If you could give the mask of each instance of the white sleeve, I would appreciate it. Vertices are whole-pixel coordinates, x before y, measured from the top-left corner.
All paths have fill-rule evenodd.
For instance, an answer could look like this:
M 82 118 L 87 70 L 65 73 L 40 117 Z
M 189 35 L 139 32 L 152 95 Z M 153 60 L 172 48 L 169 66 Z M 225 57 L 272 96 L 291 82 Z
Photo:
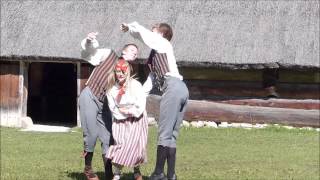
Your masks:
M 129 111 L 131 115 L 137 118 L 141 116 L 141 114 L 145 111 L 146 105 L 146 96 L 143 90 L 142 86 L 139 82 L 135 82 L 137 83 L 134 83 L 135 96 L 136 101 L 133 106 Z
M 152 30 L 147 29 L 136 22 L 133 22 L 128 24 L 130 35 L 137 39 L 138 39 L 144 43 L 152 49 L 154 49 L 160 53 L 165 53 L 167 48 L 171 48 L 171 45 L 169 41 L 158 34 L 151 31 Z
M 99 44 L 97 40 L 96 39 L 90 40 L 89 40 L 86 38 L 81 41 L 81 58 L 82 58 L 90 63 L 95 66 L 97 65 L 107 57 L 108 57 L 112 50 L 104 48 L 103 49 L 99 49 Z
M 108 102 L 108 106 L 111 112 L 113 112 L 113 108 L 114 110 L 116 106 L 112 97 L 109 93 L 106 94 Z
M 154 80 L 153 75 L 153 73 L 149 73 L 149 74 L 146 81 L 144 82 L 143 86 L 143 90 L 146 95 L 147 96 L 148 96 L 153 87 L 153 78 Z

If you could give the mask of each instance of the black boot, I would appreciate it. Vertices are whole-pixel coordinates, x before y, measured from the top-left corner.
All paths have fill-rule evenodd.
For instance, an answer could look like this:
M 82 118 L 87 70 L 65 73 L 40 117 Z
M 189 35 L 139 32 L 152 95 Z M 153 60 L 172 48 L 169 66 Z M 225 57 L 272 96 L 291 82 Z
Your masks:
M 159 145 L 157 147 L 157 153 L 156 166 L 154 171 L 150 177 L 150 180 L 167 180 L 167 179 L 163 172 L 164 170 L 165 160 L 166 162 L 167 156 L 167 147 L 166 147 Z
M 177 180 L 177 177 L 175 173 L 175 169 L 176 155 L 176 148 L 174 148 L 168 147 L 168 151 L 167 166 L 168 170 L 167 168 L 167 174 L 168 180 Z
M 150 180 L 168 180 L 166 176 L 165 177 L 164 173 L 157 174 L 153 173 L 152 174 L 149 179 Z
M 102 156 L 102 158 L 104 163 L 105 173 L 105 180 L 112 180 L 113 177 L 112 166 L 111 160 L 106 158 L 104 153 Z
M 85 159 L 85 164 L 84 173 L 87 179 L 90 180 L 97 180 L 99 179 L 97 175 L 94 173 L 91 163 L 92 165 L 93 152 L 88 152 L 84 151 L 83 155 Z

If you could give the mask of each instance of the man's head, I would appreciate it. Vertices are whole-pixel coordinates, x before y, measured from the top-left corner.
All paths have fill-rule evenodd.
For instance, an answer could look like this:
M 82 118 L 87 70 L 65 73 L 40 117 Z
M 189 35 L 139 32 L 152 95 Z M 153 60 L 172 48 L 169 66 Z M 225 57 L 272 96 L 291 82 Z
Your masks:
M 121 53 L 123 58 L 128 61 L 132 61 L 136 59 L 138 54 L 138 49 L 137 45 L 133 44 L 127 44 L 122 48 L 122 52 Z
M 173 33 L 172 29 L 170 25 L 166 23 L 159 23 L 152 26 L 152 31 L 160 34 L 169 41 L 172 39 Z

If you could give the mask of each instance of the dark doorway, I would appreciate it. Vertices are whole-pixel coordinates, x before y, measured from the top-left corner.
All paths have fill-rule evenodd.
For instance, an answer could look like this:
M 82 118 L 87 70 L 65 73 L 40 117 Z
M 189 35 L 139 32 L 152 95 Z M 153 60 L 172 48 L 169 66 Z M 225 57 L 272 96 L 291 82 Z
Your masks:
M 71 126 L 77 126 L 77 86 L 76 65 L 69 63 L 34 63 L 34 62 L 30 64 L 28 73 L 28 96 L 27 115 L 32 118 L 33 122 L 36 124 L 58 125 Z

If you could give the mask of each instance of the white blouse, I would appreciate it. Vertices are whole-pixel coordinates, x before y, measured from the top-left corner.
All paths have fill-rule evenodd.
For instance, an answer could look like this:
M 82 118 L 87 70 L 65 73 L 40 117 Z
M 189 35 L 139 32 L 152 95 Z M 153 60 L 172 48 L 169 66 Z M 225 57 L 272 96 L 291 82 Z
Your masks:
M 107 93 L 108 103 L 109 108 L 112 113 L 113 119 L 116 120 L 123 120 L 128 118 L 129 117 L 136 117 L 136 118 L 140 117 L 143 112 L 145 111 L 146 105 L 146 96 L 140 82 L 134 79 L 131 79 L 129 84 L 127 86 L 127 90 L 126 88 L 125 94 L 123 94 L 119 103 L 116 102 L 116 98 L 120 90 L 120 88 L 117 84 L 110 89 Z M 125 114 L 121 113 L 119 109 L 121 107 L 127 107 L 128 109 L 128 114 Z

